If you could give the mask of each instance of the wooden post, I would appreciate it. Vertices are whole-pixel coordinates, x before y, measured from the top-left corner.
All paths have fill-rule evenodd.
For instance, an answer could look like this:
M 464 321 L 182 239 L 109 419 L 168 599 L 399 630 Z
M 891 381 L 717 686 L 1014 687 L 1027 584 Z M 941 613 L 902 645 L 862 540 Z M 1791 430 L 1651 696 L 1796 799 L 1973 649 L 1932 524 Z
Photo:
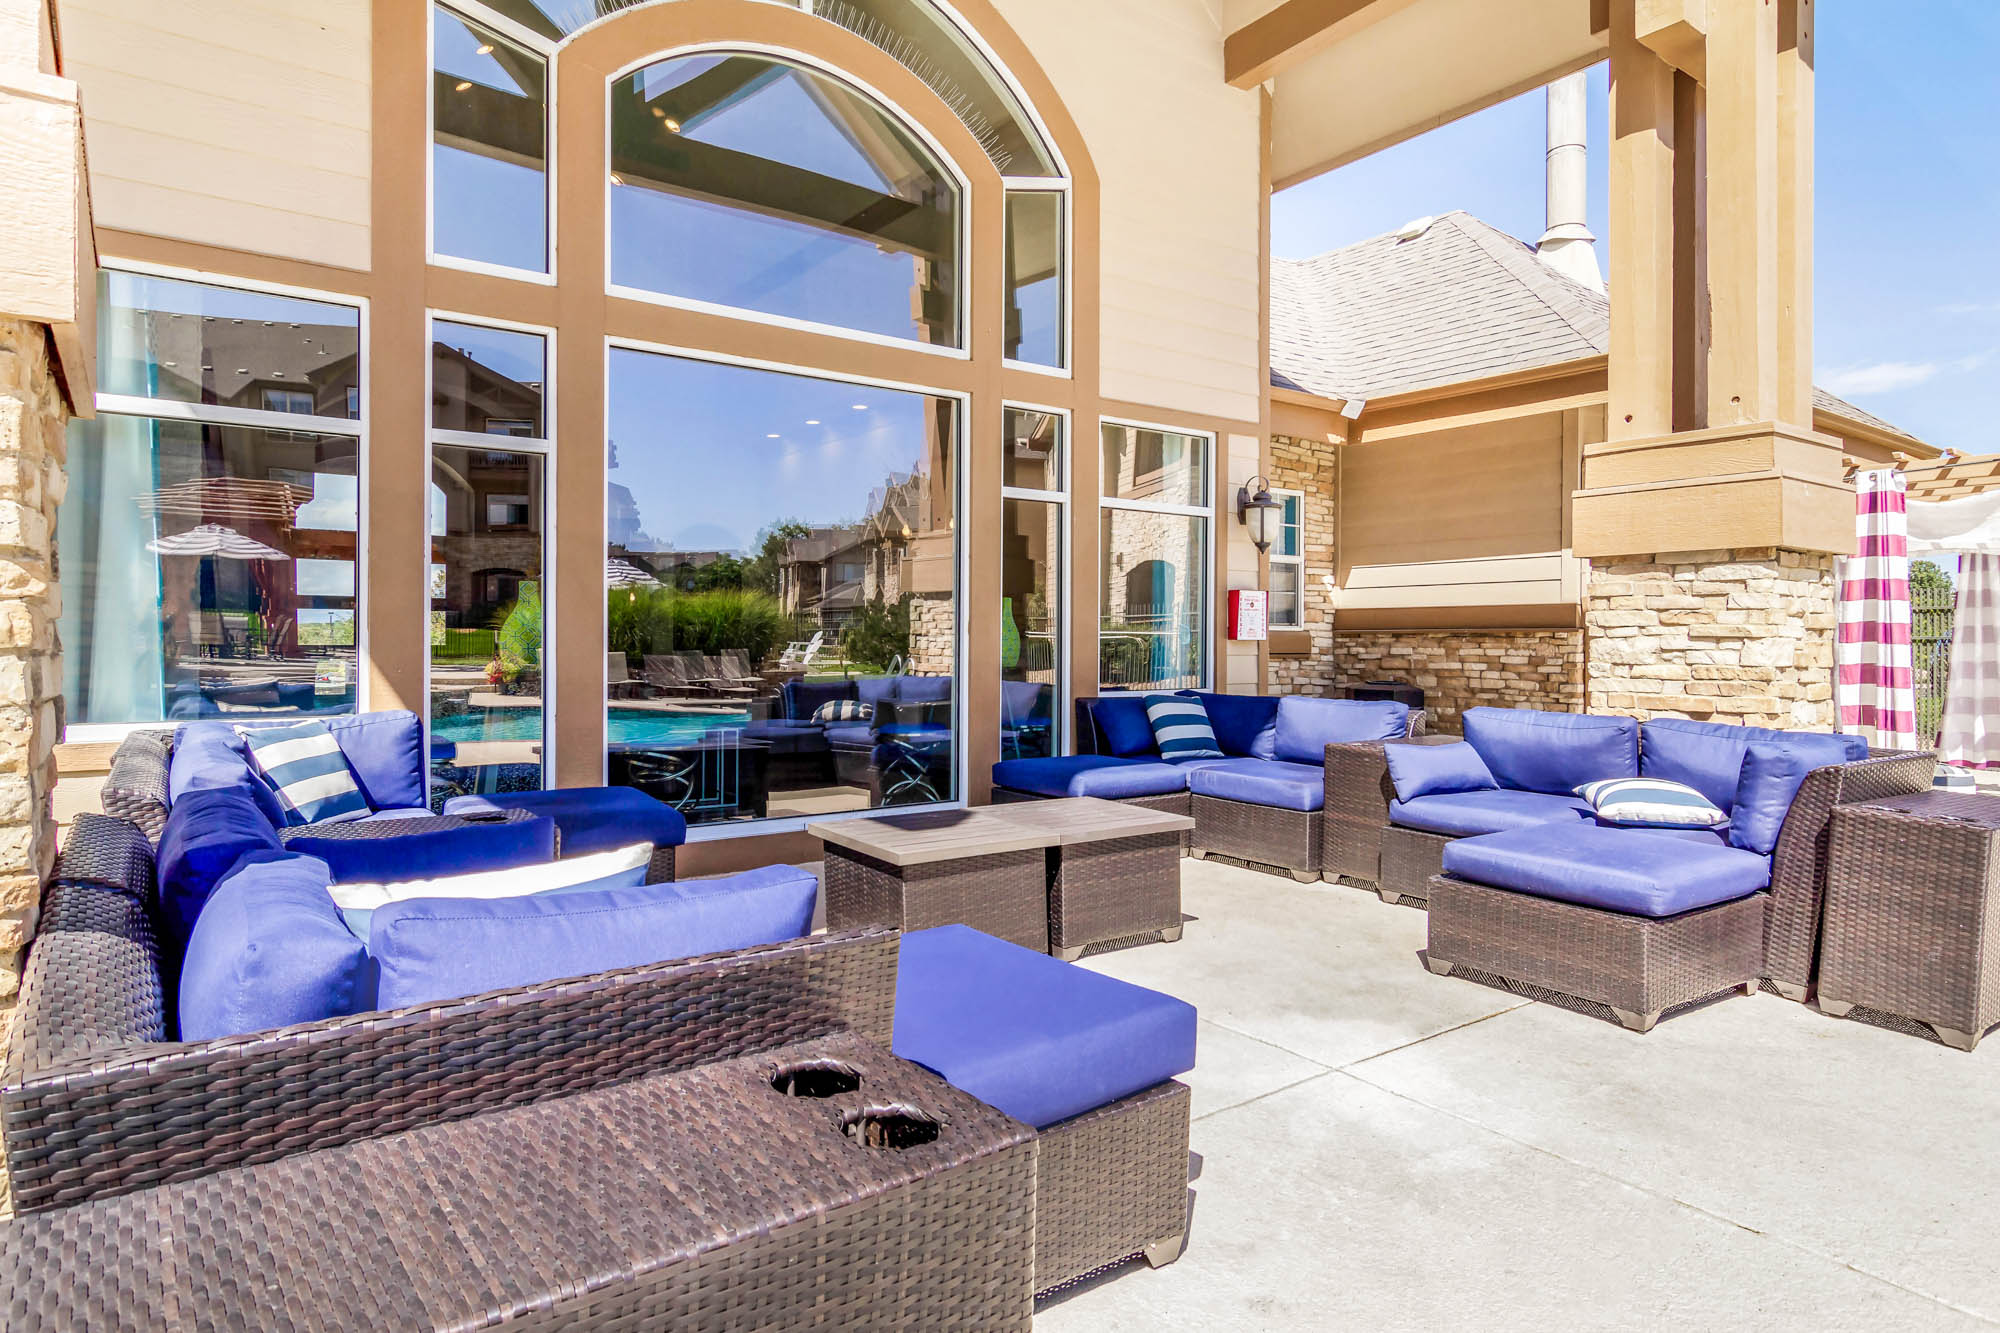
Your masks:
M 1708 399 L 1711 427 L 1773 421 L 1779 417 L 1779 262 L 1778 5 L 1743 1 L 1713 7 L 1707 66 L 1708 263 L 1712 317 Z
M 1674 271 L 1675 71 L 1636 39 L 1631 0 L 1612 5 L 1610 80 L 1610 289 L 1613 294 L 1608 384 L 1611 440 L 1641 439 L 1668 434 L 1673 430 L 1675 307 Z
M 1778 311 L 1779 419 L 1797 426 L 1812 426 L 1815 93 L 1813 52 L 1816 21 L 1812 0 L 1779 0 L 1777 64 L 1777 164 L 1779 264 Z

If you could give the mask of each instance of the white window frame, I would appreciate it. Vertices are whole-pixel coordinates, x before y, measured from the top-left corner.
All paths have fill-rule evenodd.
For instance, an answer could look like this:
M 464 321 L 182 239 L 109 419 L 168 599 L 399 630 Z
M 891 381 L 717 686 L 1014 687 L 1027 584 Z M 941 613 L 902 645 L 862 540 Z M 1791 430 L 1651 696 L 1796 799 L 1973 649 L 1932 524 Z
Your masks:
M 968 459 L 972 396 L 968 391 L 832 371 L 826 368 L 727 354 L 710 349 L 669 344 L 613 334 L 605 336 L 604 377 L 601 389 L 607 420 L 610 409 L 610 352 L 623 349 L 686 360 L 770 371 L 829 382 L 920 394 L 953 402 L 957 410 L 951 465 L 954 471 L 954 518 L 966 516 L 969 503 Z M 967 808 L 970 774 L 968 734 L 970 712 L 963 684 L 968 673 L 969 616 L 955 615 L 955 666 L 952 708 L 954 735 L 954 798 L 943 802 L 787 817 L 689 826 L 689 844 L 805 831 L 807 824 L 881 817 L 885 812 L 898 814 Z M 970 581 L 970 543 L 961 536 L 955 538 L 953 606 L 961 611 Z M 602 648 L 607 638 L 608 606 L 600 599 L 597 641 Z M 599 782 L 608 782 L 608 745 L 600 760 Z M 608 494 L 600 500 L 606 507 L 603 532 L 609 530 Z M 599 707 L 609 710 L 608 696 Z
M 107 256 L 99 258 L 97 269 L 273 296 L 298 298 L 354 310 L 358 314 L 356 372 L 360 417 L 331 417 L 219 406 L 102 392 L 94 394 L 95 411 L 103 415 L 156 420 L 176 420 L 231 427 L 348 437 L 356 440 L 356 473 L 355 664 L 356 714 L 368 711 L 369 673 L 362 668 L 368 659 L 366 608 L 368 604 L 368 409 L 369 302 L 365 296 L 257 281 L 229 275 Z M 64 727 L 64 744 L 119 742 L 135 731 L 159 729 L 164 721 L 124 723 L 70 723 Z
M 1296 500 L 1298 507 L 1298 548 L 1296 554 L 1288 555 L 1279 553 L 1284 528 L 1282 507 L 1280 511 L 1279 541 L 1273 543 L 1273 549 L 1268 558 L 1272 566 L 1289 566 L 1297 569 L 1298 576 L 1296 592 L 1290 612 L 1292 619 L 1284 620 L 1279 619 L 1276 597 L 1272 599 L 1270 622 L 1271 628 L 1302 629 L 1305 625 L 1305 599 L 1306 595 L 1304 541 L 1306 496 L 1302 490 L 1290 488 L 1271 488 L 1270 495 L 1281 503 L 1287 499 Z
M 1192 427 L 1111 416 L 1099 417 L 1099 437 L 1094 443 L 1101 453 L 1103 428 L 1109 426 L 1176 434 L 1206 441 L 1205 464 L 1202 475 L 1203 501 L 1198 504 L 1178 504 L 1113 497 L 1105 494 L 1105 480 L 1099 472 L 1099 544 L 1102 540 L 1102 511 L 1119 509 L 1184 516 L 1204 520 L 1199 561 L 1204 599 L 1203 648 L 1197 689 L 1213 688 L 1217 632 L 1219 624 L 1215 593 L 1215 549 L 1217 520 L 1214 505 L 1218 439 L 1217 433 Z M 1102 614 L 1094 631 L 1102 640 Z M 1102 667 L 1096 687 L 1102 690 Z M 1099 570 L 1100 586 L 1106 571 Z
M 1061 380 L 1073 380 L 1074 345 L 1074 256 L 1073 196 L 1067 179 L 1003 177 L 1006 196 L 1030 193 L 1051 193 L 1060 195 L 1059 275 L 1060 295 L 1059 319 L 1062 327 L 1062 347 L 1059 365 L 1053 366 L 1003 357 L 1004 368 Z M 1003 198 L 1003 246 L 1005 242 L 1004 215 L 1007 198 Z
M 1046 413 L 1059 420 L 1058 488 L 1054 490 L 1001 485 L 1002 498 L 1051 504 L 1056 512 L 1058 534 L 1057 567 L 1054 573 L 1058 606 L 1056 630 L 1056 677 L 1051 721 L 1055 754 L 1072 754 L 1073 739 L 1070 722 L 1072 691 L 1071 598 L 1072 544 L 1070 506 L 1073 451 L 1075 447 L 1072 416 L 1068 409 L 1007 399 L 1003 404 L 1003 423 L 1007 410 Z
M 432 648 L 430 631 L 431 595 L 431 543 L 429 491 L 435 467 L 437 445 L 543 456 L 541 588 L 543 619 L 541 784 L 546 788 L 553 776 L 559 655 L 549 648 L 557 613 L 556 566 L 558 558 L 556 460 L 557 331 L 553 328 L 443 310 L 427 310 L 424 325 L 425 445 L 421 636 L 425 648 L 422 723 L 426 770 L 431 749 Z M 435 328 L 439 321 L 542 337 L 544 345 L 544 378 L 542 394 L 542 437 L 504 436 L 435 427 L 433 423 Z

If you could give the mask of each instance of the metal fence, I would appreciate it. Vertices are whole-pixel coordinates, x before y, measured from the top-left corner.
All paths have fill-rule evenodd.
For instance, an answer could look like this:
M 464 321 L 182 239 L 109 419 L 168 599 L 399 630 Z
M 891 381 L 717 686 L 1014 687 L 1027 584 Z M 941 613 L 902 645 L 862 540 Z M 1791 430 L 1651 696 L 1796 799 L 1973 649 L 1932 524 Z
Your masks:
M 1911 590 L 1913 672 L 1918 743 L 1927 746 L 1935 743 L 1941 726 L 1949 677 L 1956 594 L 1954 586 L 1947 582 L 1912 579 Z

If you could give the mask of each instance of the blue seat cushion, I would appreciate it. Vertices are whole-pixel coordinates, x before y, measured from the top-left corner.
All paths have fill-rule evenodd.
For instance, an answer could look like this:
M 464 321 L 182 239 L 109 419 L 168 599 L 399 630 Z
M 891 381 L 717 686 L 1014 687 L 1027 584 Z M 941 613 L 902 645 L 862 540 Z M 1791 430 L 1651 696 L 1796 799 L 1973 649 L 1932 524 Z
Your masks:
M 614 889 L 569 891 L 500 899 L 410 899 L 374 909 L 368 948 L 378 969 L 377 1006 L 388 1009 L 799 938 L 810 931 L 818 880 L 796 867 L 779 865 L 722 878 Z
M 346 925 L 328 892 L 329 868 L 317 859 L 280 852 L 255 854 L 222 879 L 195 923 L 180 971 L 178 1015 L 181 1040 L 200 1041 L 355 1013 L 374 1007 L 366 949 Z
M 1667 827 L 1632 825 L 1616 825 L 1598 819 L 1593 821 L 1601 827 L 1623 829 L 1630 832 L 1650 834 L 1680 839 L 1708 846 L 1723 847 L 1730 846 L 1727 826 L 1713 827 Z
M 1679 782 L 1692 787 L 1727 814 L 1733 811 L 1747 746 L 1757 741 L 1782 741 L 1803 734 L 1766 728 L 1675 719 L 1655 719 L 1642 724 L 1641 775 Z M 1835 738 L 1850 761 L 1867 758 L 1866 740 L 1858 736 L 1840 735 Z
M 1149 760 L 1100 755 L 1067 756 L 1005 760 L 995 764 L 991 776 L 996 786 L 1047 797 L 1095 797 L 1110 799 L 1166 795 L 1187 790 L 1190 774 L 1202 761 L 1189 765 L 1173 765 L 1157 759 Z
M 927 1068 L 961 1090 L 1032 1126 L 1045 1128 L 1151 1088 L 1194 1067 L 1197 1012 L 1181 1000 L 1105 976 L 957 925 L 906 933 L 901 940 L 892 1049 L 896 1055 Z
M 236 787 L 188 790 L 170 809 L 157 852 L 157 880 L 163 924 L 171 944 L 177 948 L 187 942 L 197 919 L 219 883 L 245 856 L 258 853 L 277 857 L 285 850 L 271 821 L 248 792 Z
M 1430 794 L 1410 801 L 1391 801 L 1388 813 L 1392 824 L 1453 837 L 1467 837 L 1504 832 L 1552 822 L 1566 824 L 1593 817 L 1589 802 L 1575 796 L 1502 789 Z
M 1408 735 L 1409 706 L 1395 701 L 1361 701 L 1287 696 L 1279 700 L 1275 717 L 1274 754 L 1278 760 L 1323 766 L 1327 744 L 1388 740 Z
M 1768 855 L 1774 851 L 1783 825 L 1807 775 L 1814 769 L 1850 762 L 1857 737 L 1798 732 L 1777 734 L 1777 739 L 1754 740 L 1746 748 L 1730 820 L 1730 841 L 1733 846 Z
M 1262 759 L 1276 758 L 1276 718 L 1280 700 L 1278 696 L 1241 695 L 1189 690 L 1180 692 L 1201 700 L 1210 720 L 1218 743 L 1226 756 Z
M 874 744 L 874 728 L 871 722 L 858 722 L 828 726 L 824 732 L 828 745 L 851 749 L 866 749 Z
M 509 823 L 482 824 L 386 838 L 294 837 L 286 848 L 293 853 L 319 859 L 328 865 L 333 883 L 384 883 L 506 869 L 555 859 L 557 825 L 547 817 Z
M 1454 841 L 1442 849 L 1445 873 L 1485 885 L 1624 914 L 1660 918 L 1739 899 L 1769 886 L 1771 868 L 1769 858 L 1752 852 L 1656 836 L 1651 832 L 1569 821 Z
M 1496 789 L 1498 785 L 1476 749 L 1465 741 L 1438 745 L 1385 744 L 1384 754 L 1391 780 L 1399 799 L 1406 801 L 1433 794 Z
M 824 754 L 829 748 L 824 729 L 820 724 L 783 719 L 753 723 L 744 729 L 745 738 L 769 745 L 773 755 Z
M 1639 724 L 1633 718 L 1475 706 L 1463 713 L 1463 732 L 1502 788 L 1566 795 L 1582 784 L 1612 778 L 1639 775 Z
M 623 787 L 582 787 L 452 798 L 445 803 L 444 812 L 453 815 L 495 810 L 521 810 L 551 818 L 560 834 L 560 852 L 564 858 L 609 850 L 643 841 L 659 846 L 678 846 L 686 843 L 687 825 L 682 813 L 639 790 Z
M 1146 709 L 1144 695 L 1112 695 L 1100 696 L 1088 706 L 1110 754 L 1121 757 L 1157 755 L 1152 728 Z
M 1193 794 L 1300 812 L 1321 811 L 1324 804 L 1325 772 L 1323 766 L 1274 760 L 1235 758 L 1209 762 L 1189 774 L 1189 787 Z

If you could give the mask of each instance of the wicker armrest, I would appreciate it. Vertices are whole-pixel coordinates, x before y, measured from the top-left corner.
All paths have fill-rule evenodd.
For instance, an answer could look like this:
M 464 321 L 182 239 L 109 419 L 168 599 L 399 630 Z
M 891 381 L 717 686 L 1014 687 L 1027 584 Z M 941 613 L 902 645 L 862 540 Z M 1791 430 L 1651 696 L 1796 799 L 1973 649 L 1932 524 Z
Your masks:
M 35 945 L 20 1001 L 28 1042 L 18 1038 L 0 1090 L 0 1121 L 17 1210 L 25 1213 L 564 1095 L 845 1031 L 887 1046 L 892 1035 L 898 935 L 871 928 L 513 989 L 406 1010 L 369 1013 L 203 1042 L 159 1042 L 158 970 L 143 945 L 98 932 L 57 932 Z
M 1814 981 L 1827 873 L 1832 811 L 1839 805 L 1880 797 L 1911 794 L 1931 788 L 1938 762 L 1933 752 L 1873 751 L 1868 759 L 1816 769 L 1807 775 L 1781 827 L 1773 857 L 1770 911 L 1766 931 L 1765 975 L 1783 995 L 1804 1000 Z
M 51 877 L 53 881 L 99 884 L 126 891 L 142 901 L 151 901 L 155 891 L 155 855 L 152 843 L 138 825 L 126 819 L 92 813 L 79 813 L 64 840 Z

